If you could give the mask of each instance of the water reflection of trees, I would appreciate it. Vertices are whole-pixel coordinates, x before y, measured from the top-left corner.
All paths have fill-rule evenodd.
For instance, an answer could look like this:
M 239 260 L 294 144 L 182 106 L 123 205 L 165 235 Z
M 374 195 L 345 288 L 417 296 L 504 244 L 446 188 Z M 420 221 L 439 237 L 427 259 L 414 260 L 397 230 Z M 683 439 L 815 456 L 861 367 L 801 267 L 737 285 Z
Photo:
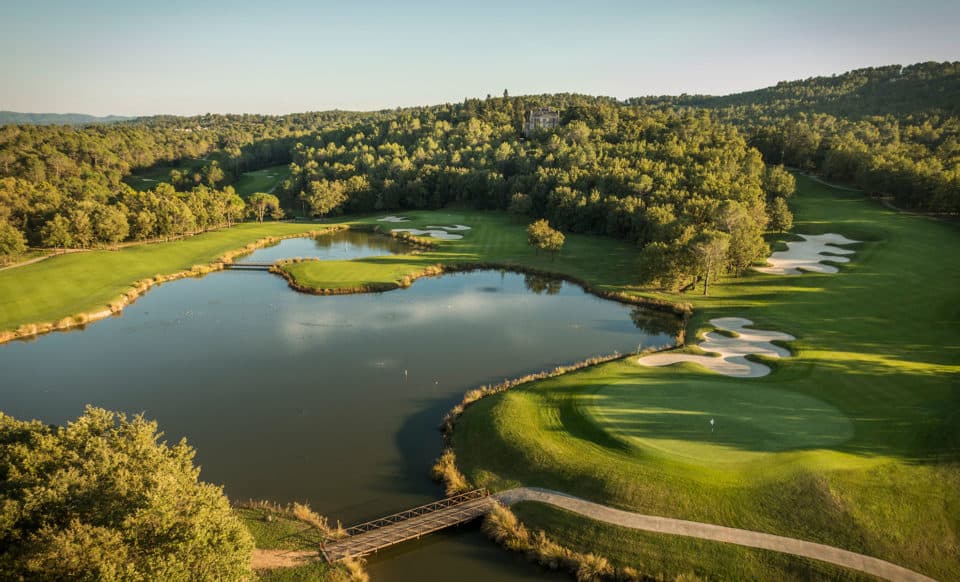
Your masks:
M 532 274 L 524 274 L 524 283 L 527 289 L 537 294 L 555 295 L 559 293 L 564 283 L 559 279 Z
M 316 236 L 314 240 L 318 248 L 326 249 L 338 244 L 347 243 L 358 246 L 364 246 L 368 248 L 397 252 L 401 252 L 405 249 L 402 244 L 391 237 L 350 230 L 343 230 L 338 232 Z
M 653 334 L 664 334 L 674 338 L 679 333 L 682 324 L 680 319 L 676 316 L 672 314 L 657 311 L 642 307 L 634 307 L 631 311 L 630 317 L 636 327 L 642 329 L 648 333 Z

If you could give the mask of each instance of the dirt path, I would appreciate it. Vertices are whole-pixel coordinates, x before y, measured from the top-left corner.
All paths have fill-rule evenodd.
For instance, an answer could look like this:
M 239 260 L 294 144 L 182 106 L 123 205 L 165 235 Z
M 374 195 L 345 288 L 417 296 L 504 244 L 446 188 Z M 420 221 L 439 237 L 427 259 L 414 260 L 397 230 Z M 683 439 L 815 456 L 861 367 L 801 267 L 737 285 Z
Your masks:
M 0 271 L 16 268 L 40 262 L 60 255 L 84 252 L 88 252 L 93 249 L 56 249 L 46 255 L 0 267 Z
M 935 582 L 931 578 L 886 561 L 827 545 L 758 532 L 684 520 L 641 514 L 615 509 L 559 492 L 538 488 L 525 487 L 508 490 L 496 495 L 499 500 L 508 505 L 523 501 L 534 501 L 549 504 L 599 521 L 633 529 L 736 544 L 748 547 L 771 550 L 826 562 L 866 573 L 895 582 Z
M 253 569 L 257 570 L 296 567 L 320 559 L 320 555 L 318 551 L 290 550 L 270 550 L 256 548 L 253 552 L 251 561 Z

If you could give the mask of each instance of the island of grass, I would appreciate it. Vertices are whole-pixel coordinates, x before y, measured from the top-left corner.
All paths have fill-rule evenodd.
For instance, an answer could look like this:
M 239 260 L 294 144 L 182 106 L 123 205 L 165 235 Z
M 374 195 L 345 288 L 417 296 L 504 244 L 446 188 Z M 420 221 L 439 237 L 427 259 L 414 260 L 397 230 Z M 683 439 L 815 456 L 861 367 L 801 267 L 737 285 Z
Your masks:
M 710 318 L 747 317 L 759 328 L 794 334 L 790 359 L 765 360 L 775 371 L 765 378 L 736 379 L 687 363 L 661 368 L 641 367 L 632 357 L 524 386 L 480 400 L 467 408 L 451 435 L 460 467 L 474 485 L 500 490 L 521 485 L 554 489 L 627 510 L 755 530 L 824 543 L 882 558 L 939 579 L 960 579 L 960 390 L 955 380 L 960 370 L 960 344 L 958 340 L 960 272 L 943 262 L 960 243 L 960 234 L 954 226 L 891 212 L 859 196 L 799 178 L 796 231 L 805 234 L 839 233 L 860 241 L 853 259 L 835 274 L 774 275 L 750 273 L 715 288 L 710 297 L 682 297 L 696 303 L 690 331 L 708 330 Z M 516 511 L 530 529 L 543 529 L 560 545 L 608 556 L 615 565 L 637 567 L 648 575 L 674 576 L 692 571 L 708 577 L 776 579 L 857 576 L 819 563 L 724 544 L 632 531 L 599 523 L 543 505 L 521 504 Z

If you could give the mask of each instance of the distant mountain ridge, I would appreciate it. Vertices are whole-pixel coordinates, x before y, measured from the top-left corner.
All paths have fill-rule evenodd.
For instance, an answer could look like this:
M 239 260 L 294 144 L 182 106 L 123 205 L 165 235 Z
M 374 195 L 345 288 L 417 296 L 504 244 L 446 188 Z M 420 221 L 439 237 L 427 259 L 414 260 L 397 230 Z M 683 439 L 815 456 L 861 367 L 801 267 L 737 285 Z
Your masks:
M 780 82 L 774 86 L 722 96 L 692 95 L 643 97 L 628 100 L 633 103 L 664 104 L 715 109 L 732 108 L 762 110 L 769 115 L 786 115 L 822 113 L 854 119 L 876 115 L 906 116 L 928 114 L 936 111 L 949 115 L 960 114 L 960 61 L 948 62 L 926 62 L 906 66 L 892 65 L 859 69 L 835 75 Z
M 83 125 L 105 123 L 112 123 L 136 119 L 136 117 L 117 116 L 113 115 L 100 117 L 91 115 L 75 113 L 29 113 L 9 111 L 0 111 L 0 125 L 17 124 L 42 125 Z

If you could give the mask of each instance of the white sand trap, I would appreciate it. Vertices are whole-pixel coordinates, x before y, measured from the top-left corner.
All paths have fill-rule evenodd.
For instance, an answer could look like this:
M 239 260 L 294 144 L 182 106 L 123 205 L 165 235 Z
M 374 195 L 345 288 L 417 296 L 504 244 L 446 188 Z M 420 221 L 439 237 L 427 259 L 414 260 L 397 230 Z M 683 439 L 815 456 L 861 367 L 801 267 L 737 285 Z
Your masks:
M 838 247 L 833 245 L 843 245 L 861 242 L 847 238 L 839 234 L 829 233 L 821 235 L 800 235 L 805 241 L 793 242 L 787 242 L 788 250 L 774 252 L 767 260 L 769 267 L 754 267 L 757 271 L 768 274 L 782 275 L 787 274 L 793 275 L 800 274 L 804 271 L 823 273 L 837 273 L 838 269 L 832 265 L 821 264 L 824 260 L 843 263 L 849 262 L 848 258 L 834 255 L 852 255 L 855 251 Z
M 470 226 L 457 224 L 453 226 L 444 226 L 428 225 L 424 228 L 431 229 L 442 229 L 451 232 L 471 230 Z
M 638 359 L 638 363 L 645 366 L 663 366 L 681 362 L 695 362 L 720 374 L 738 377 L 760 377 L 768 375 L 771 371 L 768 366 L 747 360 L 744 356 L 752 354 L 778 358 L 791 356 L 789 351 L 770 343 L 774 340 L 787 341 L 797 339 L 790 335 L 780 332 L 746 329 L 744 328 L 753 324 L 752 320 L 736 317 L 726 317 L 709 320 L 716 328 L 736 333 L 738 337 L 729 337 L 713 332 L 705 334 L 705 341 L 697 346 L 707 352 L 716 353 L 721 357 L 676 353 L 661 353 L 644 356 Z
M 387 222 L 408 222 L 409 220 L 408 218 L 399 216 L 387 216 L 378 219 L 378 221 Z
M 424 230 L 412 228 L 406 229 L 393 229 L 392 232 L 407 232 L 416 236 L 430 236 L 430 237 L 442 240 L 455 240 L 462 239 L 463 235 L 452 234 L 444 230 Z

